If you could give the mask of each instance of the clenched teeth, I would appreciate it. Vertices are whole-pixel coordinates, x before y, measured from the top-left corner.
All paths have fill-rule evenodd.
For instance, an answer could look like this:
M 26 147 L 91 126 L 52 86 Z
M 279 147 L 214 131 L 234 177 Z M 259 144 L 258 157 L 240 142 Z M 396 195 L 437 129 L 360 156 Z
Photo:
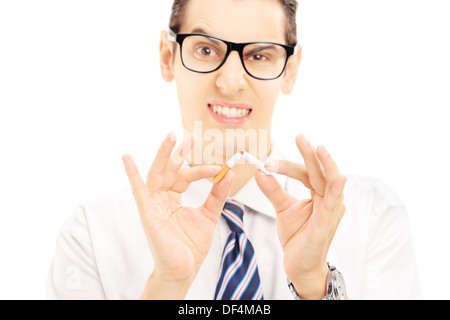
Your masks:
M 247 116 L 250 113 L 251 109 L 233 108 L 213 105 L 209 107 L 213 110 L 213 112 L 225 117 L 232 118 L 238 118 Z

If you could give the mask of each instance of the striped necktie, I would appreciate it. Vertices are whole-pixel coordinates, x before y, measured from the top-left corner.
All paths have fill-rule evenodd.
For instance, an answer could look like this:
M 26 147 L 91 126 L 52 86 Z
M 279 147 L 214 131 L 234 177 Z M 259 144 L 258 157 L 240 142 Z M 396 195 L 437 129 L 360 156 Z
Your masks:
M 215 296 L 215 300 L 263 300 L 263 296 L 254 249 L 244 232 L 243 227 L 243 208 L 239 203 L 227 201 L 224 206 L 222 214 L 224 216 L 231 231 L 227 240 L 223 253 L 218 282 L 216 287 Z

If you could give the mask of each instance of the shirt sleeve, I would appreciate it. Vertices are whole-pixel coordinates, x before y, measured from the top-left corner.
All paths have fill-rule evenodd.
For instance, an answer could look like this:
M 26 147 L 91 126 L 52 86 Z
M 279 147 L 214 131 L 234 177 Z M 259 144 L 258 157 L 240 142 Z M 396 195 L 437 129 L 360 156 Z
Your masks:
M 366 282 L 362 294 L 362 299 L 422 299 L 421 289 L 415 257 L 413 242 L 407 211 L 405 207 L 397 195 L 386 185 L 379 180 L 374 188 L 373 203 L 373 210 L 371 214 L 371 219 L 367 249 L 366 268 L 364 278 Z
M 46 287 L 46 297 L 49 299 L 60 299 L 64 300 L 87 299 L 92 300 L 105 299 L 105 295 L 98 272 L 87 222 L 84 208 L 79 205 L 58 234 L 55 252 L 47 278 Z

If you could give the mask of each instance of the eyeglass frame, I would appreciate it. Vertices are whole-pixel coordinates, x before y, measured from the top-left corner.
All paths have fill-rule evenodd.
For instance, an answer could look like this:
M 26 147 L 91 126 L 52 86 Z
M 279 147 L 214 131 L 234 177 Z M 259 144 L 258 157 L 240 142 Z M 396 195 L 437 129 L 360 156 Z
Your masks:
M 213 36 L 207 34 L 197 33 L 176 33 L 169 29 L 168 32 L 168 40 L 180 44 L 180 55 L 183 66 L 187 69 L 193 72 L 205 74 L 214 72 L 220 69 L 226 62 L 229 56 L 233 51 L 237 51 L 241 61 L 243 67 L 247 74 L 253 78 L 260 80 L 274 80 L 279 78 L 284 72 L 286 68 L 289 58 L 294 55 L 298 52 L 299 45 L 294 46 L 271 42 L 261 41 L 241 43 L 237 43 L 229 41 Z M 221 41 L 227 45 L 227 51 L 222 61 L 218 67 L 213 70 L 209 71 L 200 71 L 192 69 L 186 66 L 183 59 L 182 54 L 182 47 L 184 40 L 191 36 L 203 36 L 217 40 Z M 256 44 L 268 44 L 277 45 L 283 47 L 286 51 L 286 57 L 284 65 L 282 70 L 278 76 L 271 78 L 263 78 L 257 77 L 251 74 L 247 69 L 244 62 L 243 53 L 244 49 L 247 45 Z

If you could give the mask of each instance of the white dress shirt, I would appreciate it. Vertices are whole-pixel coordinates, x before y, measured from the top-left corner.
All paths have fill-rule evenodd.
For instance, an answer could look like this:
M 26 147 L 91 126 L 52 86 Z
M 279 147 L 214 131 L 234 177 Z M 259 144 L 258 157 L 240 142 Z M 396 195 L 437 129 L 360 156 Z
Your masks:
M 127 190 L 110 197 L 87 202 L 77 207 L 62 229 L 57 239 L 56 250 L 48 275 L 46 292 L 48 299 L 139 299 L 149 276 L 153 269 L 153 259 L 144 234 L 131 190 Z M 328 254 L 328 261 L 344 274 L 349 299 L 421 299 L 421 292 L 407 212 L 402 202 L 394 192 L 380 180 L 366 177 L 347 175 L 348 181 L 344 192 L 346 212 L 336 233 Z M 283 252 L 277 235 L 274 209 L 252 178 L 233 198 L 245 205 L 244 229 L 255 250 L 263 292 L 265 299 L 294 299 L 288 287 L 283 266 Z M 185 299 L 213 299 L 223 250 L 229 233 L 226 220 L 221 216 L 209 252 Z M 183 195 L 183 205 L 197 207 L 203 204 L 212 186 L 212 181 L 202 180 L 193 183 Z M 310 198 L 310 192 L 300 182 L 280 175 L 275 175 L 284 188 L 299 199 Z M 274 147 L 270 159 L 282 159 L 280 152 Z

